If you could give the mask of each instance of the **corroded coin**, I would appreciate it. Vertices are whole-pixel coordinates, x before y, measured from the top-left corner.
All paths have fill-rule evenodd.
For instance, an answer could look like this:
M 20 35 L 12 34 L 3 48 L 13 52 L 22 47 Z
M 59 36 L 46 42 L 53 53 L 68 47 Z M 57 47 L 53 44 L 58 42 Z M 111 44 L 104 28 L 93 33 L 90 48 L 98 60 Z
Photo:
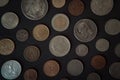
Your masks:
M 61 8 L 65 5 L 66 1 L 67 0 L 52 0 L 52 3 L 55 8 Z
M 97 26 L 96 25 L 92 20 L 88 19 L 82 19 L 80 20 L 75 24 L 74 29 L 74 35 L 76 38 L 77 39 L 82 42 L 89 42 L 93 40 L 96 36 L 97 34 Z
M 22 0 L 21 6 L 23 14 L 29 19 L 32 20 L 38 20 L 44 17 L 46 14 L 48 10 L 48 4 L 47 0 Z
M 94 73 L 90 73 L 87 77 L 87 80 L 101 80 L 101 78 L 99 74 L 92 72 Z
M 8 0 L 0 0 L 0 7 L 5 7 L 3 6 L 8 5 L 6 4 L 10 1 Z

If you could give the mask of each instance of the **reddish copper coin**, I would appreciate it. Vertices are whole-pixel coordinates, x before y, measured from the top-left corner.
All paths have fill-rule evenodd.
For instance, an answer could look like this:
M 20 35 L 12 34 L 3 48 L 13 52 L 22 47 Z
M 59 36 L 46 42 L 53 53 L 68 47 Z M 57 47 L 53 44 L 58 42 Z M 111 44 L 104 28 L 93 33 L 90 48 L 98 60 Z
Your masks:
M 68 6 L 68 10 L 70 14 L 74 16 L 78 16 L 82 14 L 84 10 L 85 6 L 84 8 L 84 3 L 80 0 L 71 0 Z

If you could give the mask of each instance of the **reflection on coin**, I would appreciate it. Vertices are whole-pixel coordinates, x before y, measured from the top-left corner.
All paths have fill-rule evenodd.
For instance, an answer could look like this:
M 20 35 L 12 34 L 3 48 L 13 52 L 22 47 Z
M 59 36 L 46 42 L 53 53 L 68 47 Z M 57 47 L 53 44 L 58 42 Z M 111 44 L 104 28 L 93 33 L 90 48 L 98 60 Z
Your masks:
M 52 3 L 55 8 L 62 8 L 65 4 L 66 0 L 52 0 Z
M 60 66 L 58 62 L 54 60 L 48 60 L 44 65 L 43 69 L 46 76 L 47 75 L 49 77 L 53 77 L 57 75 L 58 74 L 60 70 Z
M 118 79 L 120 79 L 120 62 L 116 62 L 112 64 L 109 68 L 109 72 L 112 77 Z
M 33 30 L 33 37 L 38 41 L 45 41 L 49 36 L 50 32 L 47 26 L 43 24 L 38 24 L 40 25 L 36 25 Z
M 107 15 L 112 9 L 114 4 L 113 0 L 91 0 L 91 9 L 93 13 L 100 16 Z
M 118 55 L 116 56 L 120 58 L 120 43 L 116 45 L 118 46 L 115 47 L 115 54 Z
M 82 42 L 88 42 L 92 40 L 96 37 L 97 33 L 97 26 L 96 25 L 92 20 L 88 19 L 82 19 L 80 20 L 75 24 L 74 29 L 74 35 L 76 38 L 77 39 Z
M 46 14 L 48 10 L 48 4 L 47 0 L 22 0 L 21 6 L 23 14 L 29 19 L 32 20 L 38 20 L 44 17 Z
M 116 34 L 120 33 L 120 21 L 116 19 L 111 19 L 107 21 L 105 25 L 105 32 L 110 35 L 118 35 Z
M 20 63 L 18 61 L 14 60 L 10 60 L 6 62 L 2 65 L 1 72 L 2 75 L 5 79 L 10 80 L 16 79 L 20 74 L 22 69 Z
M 87 80 L 101 80 L 101 77 L 96 73 L 91 73 L 87 76 Z
M 34 69 L 29 69 L 25 71 L 24 76 L 24 80 L 37 80 L 37 75 L 38 77 L 37 71 Z
M 0 0 L 0 7 L 5 7 L 3 6 L 8 5 L 6 4 L 10 1 L 8 0 Z
M 62 57 L 66 55 L 67 55 L 70 50 L 71 45 L 69 40 L 64 36 L 60 35 L 53 37 L 50 42 L 49 45 L 49 49 L 52 54 L 57 57 Z
M 102 38 L 102 39 L 97 40 L 96 45 L 96 49 L 99 51 L 104 52 L 108 50 L 109 48 L 109 41 L 105 39 Z
M 27 40 L 29 36 L 29 35 L 28 31 L 24 29 L 21 29 L 17 31 L 16 36 L 17 40 L 23 42 Z
M 83 72 L 84 66 L 83 68 L 83 64 L 80 60 L 74 59 L 70 61 L 67 65 L 67 70 L 69 74 L 73 76 L 77 76 L 81 74 Z
M 30 62 L 33 62 L 38 60 L 40 56 L 40 52 L 39 48 L 38 48 L 35 46 L 29 46 L 25 48 L 24 53 L 25 54 L 23 54 L 25 59 Z
M 63 31 L 67 29 L 69 25 L 69 19 L 66 15 L 61 13 L 62 14 L 56 14 L 52 19 L 52 26 L 54 30 L 59 31 Z
M 76 49 L 76 53 L 78 56 L 82 56 L 82 57 L 87 55 L 88 51 L 88 47 L 86 46 L 87 45 L 81 44 L 77 46 Z
M 8 38 L 4 39 L 1 39 L 0 42 L 0 54 L 3 55 L 10 55 L 14 50 L 15 46 L 14 42 L 10 39 L 6 39 Z
M 4 28 L 9 29 L 15 29 L 13 28 L 17 27 L 18 23 L 19 23 L 19 19 L 17 15 L 15 13 L 11 12 L 7 12 L 4 14 L 3 15 L 1 19 L 1 22 Z
M 84 10 L 84 5 L 82 1 L 80 0 L 71 0 L 69 4 L 68 9 L 69 13 L 74 16 L 78 16 L 82 14 Z

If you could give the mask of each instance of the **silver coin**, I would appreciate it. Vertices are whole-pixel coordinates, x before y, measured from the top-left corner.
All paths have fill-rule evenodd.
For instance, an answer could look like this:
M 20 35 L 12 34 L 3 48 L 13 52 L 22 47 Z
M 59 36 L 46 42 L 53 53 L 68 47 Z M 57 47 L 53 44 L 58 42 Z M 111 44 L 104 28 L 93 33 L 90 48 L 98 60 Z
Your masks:
M 120 62 L 116 62 L 112 64 L 109 68 L 109 72 L 112 77 L 118 79 L 120 79 Z
M 96 73 L 91 73 L 87 76 L 87 80 L 101 80 L 101 77 Z
M 93 40 L 96 36 L 97 34 L 97 26 L 96 25 L 92 20 L 88 19 L 82 19 L 80 20 L 75 24 L 74 29 L 74 35 L 76 38 L 77 39 L 82 42 L 89 42 Z
M 107 15 L 112 9 L 114 4 L 113 0 L 91 0 L 91 9 L 94 14 L 101 16 Z
M 32 20 L 38 20 L 44 17 L 46 14 L 48 10 L 48 4 L 47 0 L 22 0 L 21 6 L 23 14 L 29 19 Z
M 0 7 L 3 7 L 8 4 L 9 0 L 0 0 Z
M 118 55 L 116 56 L 120 58 L 120 43 L 116 45 L 115 50 L 115 54 Z
M 18 17 L 15 13 L 11 12 L 7 12 L 4 14 L 3 15 L 1 19 L 1 22 L 4 28 L 8 29 L 12 29 L 16 28 L 19 22 L 19 18 Z
M 8 60 L 10 61 L 6 61 L 2 66 L 1 71 L 2 76 L 6 79 L 10 79 L 8 80 L 12 79 L 16 79 L 20 74 L 22 69 L 20 63 L 18 61 L 14 60 Z

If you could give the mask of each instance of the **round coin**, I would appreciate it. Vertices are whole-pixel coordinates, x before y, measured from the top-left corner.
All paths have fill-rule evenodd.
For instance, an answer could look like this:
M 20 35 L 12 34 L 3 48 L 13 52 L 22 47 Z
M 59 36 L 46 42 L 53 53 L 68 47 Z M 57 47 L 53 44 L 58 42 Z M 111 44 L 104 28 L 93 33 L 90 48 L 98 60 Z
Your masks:
M 61 8 L 65 5 L 66 1 L 67 0 L 52 0 L 52 3 L 55 8 Z
M 101 80 L 101 77 L 96 73 L 91 73 L 87 76 L 87 80 Z
M 116 45 L 115 50 L 115 54 L 118 55 L 116 56 L 120 58 L 120 43 Z
M 3 7 L 8 4 L 9 0 L 0 0 L 0 7 Z
M 74 35 L 76 38 L 77 39 L 82 42 L 89 42 L 93 40 L 96 36 L 97 34 L 97 26 L 96 25 L 92 20 L 88 19 L 82 19 L 80 20 L 75 24 L 74 29 Z
M 39 20 L 43 18 L 46 14 L 48 10 L 48 4 L 47 0 L 22 0 L 21 6 L 23 14 L 29 19 L 32 20 Z

